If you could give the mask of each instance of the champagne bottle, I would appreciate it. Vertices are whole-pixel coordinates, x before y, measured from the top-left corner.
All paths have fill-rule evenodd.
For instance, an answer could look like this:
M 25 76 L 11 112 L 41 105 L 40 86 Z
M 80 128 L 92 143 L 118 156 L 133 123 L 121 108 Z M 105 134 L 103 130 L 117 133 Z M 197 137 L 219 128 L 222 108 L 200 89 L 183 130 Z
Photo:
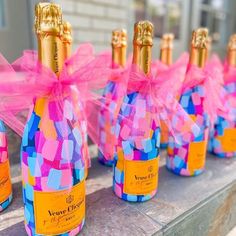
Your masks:
M 209 118 L 204 109 L 203 103 L 205 95 L 207 92 L 201 84 L 200 84 L 192 88 L 190 88 L 181 95 L 180 99 L 180 103 L 184 109 L 190 116 L 200 127 L 200 134 L 196 137 L 194 139 L 190 137 L 182 137 L 182 145 L 175 142 L 172 136 L 169 138 L 167 162 L 167 168 L 176 174 L 186 176 L 194 176 L 198 175 L 203 172 L 205 166 L 206 154 L 206 149 L 209 131 Z M 190 59 L 188 68 L 186 73 L 186 77 L 192 75 L 188 73 L 191 69 L 191 67 L 197 67 L 201 70 L 203 69 L 206 63 L 207 57 L 207 52 L 208 30 L 205 28 L 200 28 L 192 32 L 191 46 L 190 51 Z
M 155 194 L 157 190 L 158 176 L 159 144 L 160 146 L 160 130 L 152 119 L 148 120 L 152 108 L 151 105 L 150 97 L 143 94 L 142 92 L 137 91 L 135 92 L 130 92 L 125 96 L 120 113 L 116 128 L 119 131 L 118 136 L 117 153 L 114 158 L 113 189 L 116 195 L 123 200 L 135 202 L 142 202 L 151 199 Z M 133 53 L 133 64 L 137 67 L 138 73 L 142 73 L 146 75 L 147 81 L 151 71 L 151 64 L 153 40 L 153 25 L 148 21 L 139 21 L 134 26 Z M 135 122 L 130 122 L 126 120 L 132 120 Z M 142 114 L 140 114 L 140 109 L 142 109 Z M 146 127 L 148 123 L 151 127 Z
M 0 212 L 7 208 L 8 207 L 12 200 L 12 188 L 10 170 L 10 166 L 8 156 L 8 146 L 6 133 L 6 129 L 4 124 L 0 119 Z
M 163 34 L 160 47 L 160 59 L 162 62 L 163 63 L 169 66 L 172 64 L 172 60 L 173 46 L 174 35 L 171 33 L 167 33 L 169 34 Z M 168 128 L 164 122 L 162 120 L 160 125 L 161 129 L 161 142 L 160 147 L 164 149 L 165 148 L 167 148 L 168 142 Z
M 219 115 L 214 125 L 214 129 L 210 133 L 210 137 L 208 146 L 208 150 L 217 156 L 221 158 L 228 158 L 236 156 L 236 120 L 229 120 L 224 118 Z M 236 96 L 236 79 L 232 80 L 234 74 L 235 77 L 236 59 L 236 33 L 230 37 L 227 48 L 227 54 L 226 59 L 228 64 L 225 68 L 224 73 L 224 86 L 229 96 Z M 232 114 L 236 111 L 233 111 L 234 108 L 232 107 L 227 98 L 225 102 L 226 106 L 225 108 L 230 110 Z
M 82 138 L 79 120 L 76 120 L 75 108 L 73 110 L 73 104 L 78 104 L 77 96 L 73 96 L 73 91 L 68 88 L 65 92 L 63 101 L 50 97 L 35 98 L 33 111 L 25 127 L 24 134 L 22 140 L 21 155 L 23 190 L 23 198 L 25 214 L 25 227 L 28 235 L 77 235 L 82 228 L 84 223 L 85 213 L 85 204 L 84 161 L 82 154 L 84 146 Z M 57 76 L 61 72 L 65 58 L 65 48 L 63 48 L 63 26 L 61 9 L 58 5 L 51 3 L 40 3 L 36 5 L 35 14 L 35 29 L 38 40 L 38 57 L 43 66 L 50 68 Z
M 122 102 L 122 98 L 121 94 L 123 94 L 122 90 L 124 89 L 120 84 L 119 77 L 118 79 L 109 81 L 105 88 L 103 95 L 104 99 L 104 105 L 101 109 L 99 114 L 101 118 L 99 121 L 99 133 L 105 135 L 100 135 L 101 137 L 99 147 L 103 152 L 99 151 L 98 158 L 99 162 L 107 166 L 112 166 L 113 164 L 114 155 L 116 142 L 116 138 L 115 134 L 113 130 L 115 126 L 115 121 L 114 117 L 118 114 L 119 110 L 118 109 Z M 127 35 L 126 30 L 122 29 L 119 29 L 112 31 L 112 38 L 111 42 L 112 50 L 112 68 L 124 67 L 126 63 L 127 39 Z M 115 109 L 114 113 L 109 110 L 109 107 L 115 103 L 117 108 Z M 105 138 L 101 138 L 105 136 Z

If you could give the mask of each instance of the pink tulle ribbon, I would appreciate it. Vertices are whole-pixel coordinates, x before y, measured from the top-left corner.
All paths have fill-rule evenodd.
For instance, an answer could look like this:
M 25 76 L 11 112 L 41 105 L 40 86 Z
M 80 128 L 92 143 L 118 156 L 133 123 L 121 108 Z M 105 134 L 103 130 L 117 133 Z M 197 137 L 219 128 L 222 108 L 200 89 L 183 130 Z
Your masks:
M 180 95 L 181 90 L 183 81 L 185 77 L 186 70 L 189 58 L 189 54 L 187 53 L 183 53 L 176 62 L 171 65 L 170 66 L 166 65 L 159 60 L 157 60 L 153 63 L 152 67 L 152 71 L 155 76 L 156 78 L 157 76 L 158 81 L 161 81 L 162 85 L 166 87 L 166 89 L 176 97 Z
M 193 65 L 188 65 L 188 69 L 182 88 L 182 93 L 193 87 L 200 85 L 204 87 L 205 92 L 204 103 L 203 101 L 204 110 L 209 116 L 211 124 L 212 126 L 218 115 L 220 115 L 227 119 L 233 119 L 229 116 L 230 112 L 229 109 L 224 106 L 224 101 L 227 97 L 227 93 L 223 86 L 224 81 L 223 80 L 223 73 L 222 68 L 212 66 L 212 64 L 210 63 L 203 69 Z
M 127 93 L 137 92 L 145 96 L 147 100 L 151 101 L 150 108 L 152 111 L 152 117 L 149 121 L 155 120 L 158 124 L 160 119 L 165 122 L 168 127 L 170 132 L 174 137 L 177 142 L 181 142 L 181 136 L 187 134 L 185 133 L 196 135 L 199 133 L 200 129 L 193 121 L 178 102 L 176 99 L 175 95 L 171 89 L 167 90 L 167 85 L 166 81 L 157 77 L 150 75 L 149 76 L 140 71 L 133 65 L 129 73 L 129 79 L 128 84 Z M 149 124 L 147 124 L 147 127 L 150 127 Z M 169 83 L 169 88 L 171 86 Z
M 22 136 L 25 123 L 16 115 L 23 111 L 31 109 L 34 98 L 44 97 L 50 99 L 56 99 L 58 103 L 58 111 L 62 110 L 63 99 L 68 93 L 68 88 L 73 86 L 78 89 L 80 101 L 86 106 L 87 102 L 99 103 L 99 99 L 100 95 L 96 92 L 103 88 L 111 74 L 110 66 L 111 58 L 111 54 L 107 52 L 95 56 L 93 52 L 93 47 L 89 44 L 85 44 L 80 46 L 75 54 L 71 58 L 66 61 L 59 78 L 49 69 L 41 65 L 38 60 L 36 52 L 32 51 L 25 51 L 22 57 L 17 60 L 11 67 L 3 57 L 4 56 L 0 56 L 0 66 L 1 70 L 0 75 L 0 118 L 21 136 Z M 88 114 L 82 114 L 85 118 Z

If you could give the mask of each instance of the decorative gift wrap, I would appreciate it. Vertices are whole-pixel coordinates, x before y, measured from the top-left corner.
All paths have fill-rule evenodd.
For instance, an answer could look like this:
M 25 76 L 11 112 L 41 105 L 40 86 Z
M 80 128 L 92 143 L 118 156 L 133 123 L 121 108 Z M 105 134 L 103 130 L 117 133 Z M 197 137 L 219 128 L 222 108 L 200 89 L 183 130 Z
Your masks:
M 137 202 L 147 201 L 157 193 L 158 175 L 159 149 L 160 139 L 160 129 L 157 124 L 153 119 L 151 108 L 153 107 L 151 99 L 137 92 L 135 92 L 127 95 L 124 99 L 121 109 L 120 114 L 122 118 L 119 117 L 115 131 L 118 136 L 117 153 L 115 157 L 113 183 L 113 188 L 117 196 L 125 200 Z M 130 118 L 134 121 L 132 123 L 128 122 Z
M 160 79 L 168 80 L 173 86 L 175 88 L 172 88 L 174 94 L 176 94 L 176 97 L 179 97 L 179 94 L 182 83 L 184 79 L 184 77 L 186 70 L 189 57 L 188 53 L 183 53 L 177 61 L 173 64 L 169 66 L 165 64 L 158 60 L 157 61 L 153 63 L 154 70 L 157 75 Z M 164 149 L 165 148 L 167 148 L 168 144 L 169 133 L 168 128 L 164 121 L 161 120 L 160 123 L 161 134 L 161 138 L 160 147 Z
M 173 138 L 170 135 L 168 147 L 168 155 L 166 161 L 167 168 L 176 174 L 186 176 L 195 176 L 200 174 L 204 170 L 206 157 L 207 143 L 209 134 L 210 120 L 212 124 L 217 116 L 217 109 L 223 109 L 220 95 L 223 88 L 222 87 L 218 79 L 216 79 L 220 72 L 217 70 L 212 70 L 207 66 L 204 70 L 193 65 L 189 66 L 183 86 L 183 91 L 180 99 L 180 103 L 184 109 L 192 118 L 196 123 L 200 129 L 200 133 L 196 135 L 193 131 L 190 135 L 182 135 L 180 143 L 175 142 Z
M 115 130 L 116 120 L 122 103 L 125 90 L 125 86 L 121 86 L 121 82 L 120 82 L 118 77 L 113 80 L 109 81 L 105 89 L 103 94 L 104 102 L 100 110 L 98 120 L 98 127 L 100 135 L 100 141 L 98 145 L 99 149 L 98 158 L 101 163 L 108 166 L 112 166 L 115 152 L 115 145 L 117 144 L 117 140 L 115 134 Z
M 10 171 L 10 167 L 8 157 L 8 147 L 7 143 L 6 130 L 4 125 L 2 121 L 0 119 L 0 212 L 7 208 L 11 202 L 12 200 L 12 189 Z
M 84 225 L 85 217 L 85 169 L 88 158 L 88 149 L 86 137 L 87 125 L 86 103 L 90 100 L 96 102 L 97 97 L 93 90 L 100 89 L 101 81 L 98 84 L 95 79 L 97 75 L 105 79 L 103 68 L 107 67 L 106 61 L 108 55 L 94 56 L 92 48 L 88 43 L 80 47 L 76 54 L 66 61 L 63 69 L 58 78 L 51 70 L 44 67 L 37 61 L 36 53 L 28 52 L 14 64 L 22 69 L 22 73 L 12 75 L 8 73 L 9 77 L 9 81 L 3 81 L 3 77 L 0 73 L 0 85 L 2 89 L 0 96 L 5 99 L 0 109 L 0 111 L 9 111 L 3 119 L 7 120 L 11 127 L 15 128 L 16 112 L 31 107 L 33 102 L 33 108 L 24 129 L 22 141 L 21 154 L 23 189 L 23 198 L 25 214 L 25 227 L 28 235 L 77 235 Z M 22 130 L 17 129 L 18 133 L 21 134 Z M 103 80 L 103 85 L 107 82 Z M 16 97 L 19 99 L 15 102 Z
M 115 132 L 117 136 L 117 141 L 113 179 L 113 189 L 116 195 L 124 200 L 138 202 L 146 201 L 153 197 L 157 192 L 158 180 L 160 137 L 159 118 L 165 121 L 172 132 L 180 135 L 191 130 L 198 130 L 194 123 L 187 115 L 172 95 L 166 92 L 167 83 L 162 83 L 155 77 L 145 75 L 137 69 L 131 68 L 128 85 L 128 91 L 123 101 L 116 125 Z
M 194 134 L 182 137 L 182 143 L 180 144 L 175 142 L 174 138 L 170 136 L 167 150 L 168 154 L 166 162 L 167 168 L 177 174 L 187 176 L 193 176 L 198 175 L 204 170 L 205 164 L 207 143 L 209 130 L 209 119 L 208 115 L 204 112 L 203 107 L 203 101 L 206 91 L 203 86 L 197 86 L 188 90 L 182 94 L 180 99 L 180 103 L 185 110 L 192 118 L 197 124 L 200 128 L 200 134 L 197 136 Z
M 215 121 L 213 129 L 210 133 L 210 137 L 209 141 L 208 150 L 217 156 L 221 158 L 233 157 L 236 156 L 236 138 L 235 140 L 236 134 L 236 69 L 226 64 L 225 69 L 224 78 L 225 82 L 224 86 L 227 92 L 227 93 L 223 101 L 225 107 L 227 107 L 229 111 L 228 113 L 228 117 L 223 117 L 222 115 L 218 115 L 217 120 Z

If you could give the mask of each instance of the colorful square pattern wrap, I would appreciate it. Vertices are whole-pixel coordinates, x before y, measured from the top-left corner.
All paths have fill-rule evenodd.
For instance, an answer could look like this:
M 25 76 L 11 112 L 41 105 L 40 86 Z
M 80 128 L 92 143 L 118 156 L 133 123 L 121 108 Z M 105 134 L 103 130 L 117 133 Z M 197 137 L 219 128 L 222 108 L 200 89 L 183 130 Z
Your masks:
M 117 119 L 123 99 L 126 91 L 127 85 L 127 79 L 117 73 L 117 74 L 111 77 L 106 86 L 103 93 L 103 103 L 98 113 L 98 130 L 100 139 L 98 145 L 99 150 L 98 157 L 99 162 L 103 164 L 108 166 L 112 166 L 114 161 L 115 149 L 116 144 L 117 146 L 117 138 L 115 132 L 115 128 Z M 126 81 L 120 81 L 124 78 Z
M 38 61 L 36 52 L 26 51 L 23 56 L 14 63 L 14 68 L 18 69 L 21 73 L 8 72 L 8 81 L 2 80 L 6 73 L 0 73 L 0 85 L 2 89 L 0 95 L 3 99 L 0 105 L 0 111 L 8 112 L 2 118 L 17 132 L 22 136 L 21 155 L 25 227 L 28 235 L 77 235 L 83 227 L 85 220 L 85 173 L 86 163 L 90 163 L 87 142 L 87 102 L 96 102 L 98 98 L 96 91 L 104 87 L 110 72 L 105 69 L 109 67 L 106 63 L 111 56 L 105 53 L 95 57 L 92 46 L 88 43 L 80 46 L 74 55 L 66 61 L 59 78 L 50 70 L 42 66 Z M 25 127 L 17 118 L 17 114 L 25 109 L 31 109 Z M 97 76 L 101 79 L 97 83 Z
M 152 66 L 153 68 L 154 73 L 161 79 L 168 80 L 170 83 L 174 88 L 173 94 L 174 93 L 175 93 L 177 98 L 179 95 L 180 89 L 185 76 L 185 74 L 189 58 L 189 54 L 187 53 L 183 53 L 175 63 L 169 66 L 165 64 L 158 60 L 154 62 Z M 161 119 L 160 123 L 161 135 L 160 147 L 164 149 L 167 148 L 168 145 L 169 133 L 167 125 Z M 168 73 L 165 72 L 169 71 L 168 72 Z M 169 76 L 168 77 L 168 78 L 165 77 Z
M 8 149 L 6 133 L 6 129 L 4 124 L 0 119 L 0 212 L 7 208 L 11 202 L 12 200 L 12 189 L 10 171 L 10 167 L 8 157 Z
M 124 200 L 134 202 L 141 202 L 149 200 L 156 194 L 158 185 L 159 154 L 160 150 L 160 134 L 159 119 L 163 119 L 172 132 L 178 135 L 182 136 L 181 129 L 184 133 L 194 129 L 198 130 L 195 124 L 192 120 L 181 107 L 173 96 L 166 93 L 167 82 L 163 83 L 151 75 L 147 76 L 142 73 L 133 64 L 127 76 L 129 76 L 127 94 L 124 98 L 116 124 L 115 131 L 117 138 L 117 143 L 113 169 L 113 189 L 116 195 Z
M 224 73 L 224 86 L 227 92 L 224 100 L 224 106 L 229 109 L 228 117 L 223 117 L 222 115 L 218 115 L 217 119 L 214 124 L 214 126 L 210 133 L 209 143 L 208 146 L 208 150 L 214 154 L 218 157 L 223 158 L 228 158 L 236 156 L 236 70 L 234 67 L 230 66 L 225 62 Z
M 181 137 L 181 142 L 179 143 L 175 142 L 174 138 L 170 134 L 168 148 L 167 150 L 168 154 L 166 161 L 167 168 L 178 175 L 187 176 L 196 176 L 203 172 L 205 165 L 208 138 L 209 134 L 210 123 L 213 124 L 215 119 L 216 119 L 218 110 L 224 110 L 221 96 L 223 89 L 220 79 L 217 79 L 221 73 L 217 69 L 213 70 L 210 66 L 207 66 L 203 69 L 197 67 L 193 65 L 189 65 L 183 86 L 180 99 L 180 103 L 185 111 L 187 112 L 196 123 L 200 129 L 200 133 L 196 135 L 193 131 L 190 135 L 185 135 Z

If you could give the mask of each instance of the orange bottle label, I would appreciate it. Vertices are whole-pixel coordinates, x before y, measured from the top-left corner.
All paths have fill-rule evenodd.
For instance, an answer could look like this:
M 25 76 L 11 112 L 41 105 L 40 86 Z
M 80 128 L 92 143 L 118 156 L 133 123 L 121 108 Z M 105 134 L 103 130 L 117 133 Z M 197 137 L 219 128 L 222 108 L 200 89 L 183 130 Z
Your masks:
M 149 194 L 155 190 L 157 189 L 158 181 L 158 177 L 159 159 L 157 156 L 156 158 L 151 160 L 145 161 L 141 161 L 125 160 L 124 163 L 124 193 L 134 195 L 142 195 Z
M 9 197 L 12 192 L 12 188 L 10 174 L 10 168 L 9 161 L 7 161 L 3 163 L 0 163 L 0 203 L 2 203 Z
M 44 192 L 34 191 L 34 208 L 36 227 L 36 234 L 49 235 L 55 235 L 64 233 L 72 230 L 79 226 L 85 216 L 85 181 L 84 181 L 69 189 L 71 190 L 66 190 L 54 192 Z
M 222 136 L 218 136 L 219 141 L 221 141 L 223 151 L 226 152 L 236 152 L 236 128 L 229 128 L 224 130 L 224 135 Z
M 190 143 L 189 147 L 188 162 L 188 168 L 191 172 L 192 171 L 204 168 L 205 165 L 206 155 L 207 142 L 206 141 L 202 141 L 200 142 L 194 142 Z

